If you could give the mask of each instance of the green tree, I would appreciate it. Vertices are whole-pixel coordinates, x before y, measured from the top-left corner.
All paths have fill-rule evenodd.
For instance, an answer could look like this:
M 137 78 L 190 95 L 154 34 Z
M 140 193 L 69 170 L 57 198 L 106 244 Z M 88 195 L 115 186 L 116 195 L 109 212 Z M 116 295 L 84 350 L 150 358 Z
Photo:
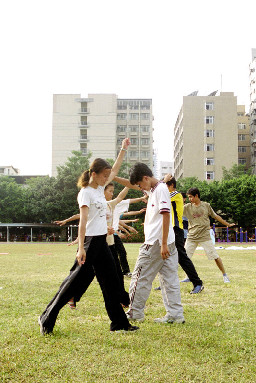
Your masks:
M 234 164 L 228 171 L 225 166 L 222 167 L 223 172 L 223 176 L 222 179 L 225 180 L 229 180 L 234 178 L 238 178 L 244 175 L 244 174 L 251 175 L 251 169 L 250 167 L 247 171 L 245 165 L 241 164 Z
M 24 201 L 26 217 L 26 222 L 38 222 L 49 223 L 58 217 L 61 213 L 61 206 L 59 202 L 61 198 L 61 194 L 57 187 L 56 179 L 53 177 L 46 176 L 48 177 L 38 177 L 27 181 L 27 185 L 24 191 L 25 196 Z
M 0 179 L 0 222 L 5 223 L 12 223 L 22 222 L 24 218 L 23 190 L 21 186 L 17 184 L 13 178 L 6 176 L 1 176 Z

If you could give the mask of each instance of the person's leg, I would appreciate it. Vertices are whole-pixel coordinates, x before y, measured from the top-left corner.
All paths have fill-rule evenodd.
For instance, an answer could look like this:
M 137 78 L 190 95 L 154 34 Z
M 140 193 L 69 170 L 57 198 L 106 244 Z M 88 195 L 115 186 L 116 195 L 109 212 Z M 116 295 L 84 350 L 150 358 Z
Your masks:
M 117 253 L 119 257 L 119 259 L 121 266 L 122 271 L 124 275 L 130 273 L 130 269 L 127 258 L 127 253 L 125 248 L 121 239 L 118 235 L 114 235 L 115 247 Z
M 119 281 L 115 264 L 113 257 L 104 237 L 105 236 L 94 237 L 95 240 L 93 241 L 95 246 L 92 261 L 96 276 L 101 288 L 103 295 L 107 312 L 109 317 L 111 321 L 110 329 L 113 331 L 122 330 L 120 329 L 128 330 L 130 326 L 129 322 L 122 307 L 120 303 L 120 281 Z
M 76 292 L 81 290 L 81 280 L 88 288 L 89 284 L 88 283 L 93 280 L 94 275 L 94 271 L 87 252 L 86 263 L 80 267 L 76 261 L 71 269 L 69 274 L 62 283 L 58 291 L 46 308 L 40 317 L 41 324 L 47 332 L 52 332 L 54 326 L 59 312 L 62 307 L 72 298 L 76 296 Z M 85 243 L 85 249 L 89 251 L 91 241 L 92 237 L 87 237 Z
M 180 286 L 178 276 L 178 255 L 177 250 L 174 243 L 168 246 L 170 254 L 171 254 L 164 262 L 159 272 L 159 276 L 162 294 L 164 305 L 167 313 L 166 318 L 168 317 L 168 321 L 176 321 L 180 323 L 184 322 L 183 312 L 183 308 L 181 303 Z M 161 249 L 159 245 L 159 255 Z
M 126 290 L 125 292 L 124 279 L 117 253 L 114 245 L 109 246 L 109 247 L 113 256 L 117 272 L 118 277 L 120 282 L 120 291 L 121 299 L 120 303 L 127 307 L 128 307 L 130 302 L 129 295 L 129 294 Z
M 144 244 L 140 247 L 139 255 L 132 275 L 130 287 L 129 291 L 130 297 L 130 304 L 128 312 L 127 311 L 128 318 L 136 320 L 144 320 L 144 311 L 145 305 L 150 293 L 152 286 L 153 281 L 158 272 L 161 268 L 164 261 L 161 257 L 159 250 L 159 243 L 157 240 L 154 245 L 150 245 Z
M 221 259 L 218 255 L 215 248 L 213 243 L 212 240 L 208 240 L 210 241 L 201 242 L 201 244 L 204 249 L 207 256 L 209 260 L 215 260 L 215 262 L 221 272 L 222 272 L 224 281 L 226 284 L 226 282 L 230 282 L 226 274 L 225 269 L 223 263 Z
M 175 236 L 175 245 L 177 249 L 178 253 L 178 261 L 180 265 L 187 275 L 189 279 L 192 283 L 194 287 L 198 286 L 202 286 L 203 284 L 202 280 L 200 279 L 192 261 L 191 260 L 187 255 L 186 251 L 184 247 L 184 234 L 183 230 L 175 226 L 174 228 Z

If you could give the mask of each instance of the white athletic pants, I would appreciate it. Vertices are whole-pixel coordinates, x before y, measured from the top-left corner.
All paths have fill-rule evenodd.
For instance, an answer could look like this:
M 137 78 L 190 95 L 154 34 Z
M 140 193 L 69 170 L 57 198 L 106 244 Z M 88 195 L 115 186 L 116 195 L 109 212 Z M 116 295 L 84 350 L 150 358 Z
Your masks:
M 159 272 L 159 276 L 164 305 L 167 313 L 174 318 L 183 318 L 183 308 L 181 304 L 180 287 L 177 270 L 178 270 L 178 254 L 174 243 L 168 245 L 169 251 L 171 255 L 165 260 L 162 259 L 161 254 L 161 247 L 158 240 L 152 245 L 143 244 L 140 248 L 139 255 L 132 275 L 129 292 L 130 298 L 130 304 L 128 312 L 129 316 L 134 319 L 144 318 L 144 309 L 151 290 L 153 281 Z

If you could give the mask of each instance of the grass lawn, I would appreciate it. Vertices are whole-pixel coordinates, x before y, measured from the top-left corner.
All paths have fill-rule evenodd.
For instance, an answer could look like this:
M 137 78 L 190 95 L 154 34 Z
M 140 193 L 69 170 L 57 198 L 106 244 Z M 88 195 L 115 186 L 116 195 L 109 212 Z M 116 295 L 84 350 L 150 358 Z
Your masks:
M 165 314 L 160 291 L 152 290 L 145 312 L 146 319 L 137 332 L 124 334 L 110 333 L 109 323 L 99 285 L 94 281 L 79 304 L 77 310 L 71 311 L 67 305 L 60 312 L 53 335 L 42 337 L 36 320 L 56 291 L 72 265 L 76 249 L 65 244 L 40 243 L 8 244 L 0 243 L 0 382 L 7 382 L 135 382 L 256 382 L 256 283 L 255 279 L 256 261 L 256 250 L 219 251 L 232 284 L 224 284 L 220 273 L 213 261 L 208 261 L 202 250 L 197 250 L 193 260 L 199 274 L 205 285 L 204 291 L 197 295 L 189 295 L 192 285 L 188 283 L 181 283 L 182 302 L 184 307 L 185 324 L 155 324 L 153 319 Z M 139 244 L 127 244 L 128 258 L 132 270 L 138 254 Z M 179 268 L 179 277 L 184 278 L 184 272 Z M 128 291 L 130 278 L 126 278 L 125 282 Z M 157 278 L 152 287 L 158 287 Z

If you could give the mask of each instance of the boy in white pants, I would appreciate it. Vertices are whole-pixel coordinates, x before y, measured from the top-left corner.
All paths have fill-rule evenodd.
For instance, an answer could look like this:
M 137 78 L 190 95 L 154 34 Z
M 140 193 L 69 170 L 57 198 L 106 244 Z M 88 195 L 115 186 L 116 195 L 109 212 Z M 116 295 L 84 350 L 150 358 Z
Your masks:
M 127 319 L 142 322 L 144 319 L 144 309 L 151 290 L 153 281 L 159 272 L 161 290 L 166 311 L 166 315 L 162 318 L 156 318 L 155 321 L 161 323 L 184 323 L 183 308 L 181 303 L 180 288 L 177 270 L 178 270 L 178 254 L 175 245 L 175 239 L 171 217 L 171 203 L 168 189 L 165 183 L 158 181 L 153 175 L 152 171 L 144 163 L 136 163 L 130 173 L 130 181 L 116 177 L 115 180 L 131 188 L 136 185 L 149 195 L 144 224 L 145 242 L 141 247 L 137 261 L 133 272 L 129 291 L 130 297 L 130 305 L 127 314 Z

